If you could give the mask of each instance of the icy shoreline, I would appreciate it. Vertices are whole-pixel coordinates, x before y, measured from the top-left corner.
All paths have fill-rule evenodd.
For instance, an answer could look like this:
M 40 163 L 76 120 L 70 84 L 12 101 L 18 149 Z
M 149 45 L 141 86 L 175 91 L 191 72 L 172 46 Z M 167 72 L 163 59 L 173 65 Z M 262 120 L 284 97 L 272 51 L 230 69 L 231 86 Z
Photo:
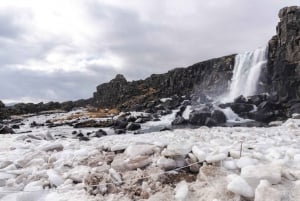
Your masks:
M 253 128 L 239 127 L 233 128 L 217 127 L 211 128 L 203 127 L 196 129 L 178 129 L 171 131 L 156 132 L 138 135 L 131 134 L 119 135 L 109 135 L 98 138 L 92 138 L 88 141 L 80 141 L 71 137 L 71 128 L 64 126 L 52 128 L 39 128 L 28 134 L 6 135 L 0 135 L 0 200 L 33 201 L 66 200 L 186 200 L 215 200 L 252 200 L 259 201 L 265 198 L 267 191 L 270 195 L 267 200 L 281 200 L 292 201 L 300 200 L 300 128 L 300 120 L 294 119 L 288 119 L 282 126 L 266 128 Z M 70 137 L 55 139 L 56 135 L 68 133 Z M 26 130 L 29 122 L 39 117 L 31 117 L 21 129 Z M 179 171 L 167 172 L 170 170 L 182 167 L 191 165 Z M 83 133 L 94 129 L 82 129 Z M 241 142 L 242 144 L 242 157 L 240 158 Z

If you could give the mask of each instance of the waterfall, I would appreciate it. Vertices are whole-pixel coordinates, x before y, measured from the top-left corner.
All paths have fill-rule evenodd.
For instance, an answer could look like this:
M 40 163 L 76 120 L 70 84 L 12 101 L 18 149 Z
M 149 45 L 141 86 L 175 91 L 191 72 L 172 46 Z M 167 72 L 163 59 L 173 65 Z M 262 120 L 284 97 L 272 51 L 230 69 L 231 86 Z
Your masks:
M 259 48 L 251 52 L 247 52 L 240 54 L 236 55 L 235 59 L 235 63 L 233 71 L 233 75 L 230 86 L 229 92 L 222 99 L 223 102 L 228 102 L 233 100 L 240 95 L 248 96 L 255 95 L 258 84 L 259 79 L 262 68 L 266 65 L 267 61 L 267 47 Z

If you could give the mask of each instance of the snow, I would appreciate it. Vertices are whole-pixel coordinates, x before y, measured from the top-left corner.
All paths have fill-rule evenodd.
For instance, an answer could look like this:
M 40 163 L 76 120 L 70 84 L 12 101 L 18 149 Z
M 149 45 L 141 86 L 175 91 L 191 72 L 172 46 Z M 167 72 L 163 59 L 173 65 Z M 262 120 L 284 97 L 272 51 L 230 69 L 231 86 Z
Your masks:
M 235 127 L 229 128 L 221 127 L 189 129 L 177 129 L 172 131 L 154 132 L 137 135 L 130 134 L 118 135 L 109 135 L 99 138 L 92 138 L 87 142 L 78 141 L 70 132 L 77 130 L 69 126 L 61 126 L 52 128 L 40 127 L 30 128 L 29 124 L 33 121 L 43 123 L 48 119 L 62 119 L 75 112 L 55 114 L 35 116 L 24 119 L 20 131 L 32 130 L 31 134 L 0 135 L 0 200 L 34 201 L 67 200 L 138 200 L 142 197 L 132 198 L 132 192 L 142 192 L 141 196 L 149 197 L 149 200 L 174 200 L 176 195 L 178 200 L 202 201 L 207 200 L 239 200 L 238 196 L 254 197 L 255 201 L 264 200 L 269 191 L 272 195 L 267 200 L 276 200 L 279 192 L 281 197 L 290 195 L 292 200 L 299 200 L 300 174 L 300 142 L 299 119 L 289 119 L 280 126 L 264 128 L 257 128 Z M 180 184 L 180 171 L 165 172 L 184 166 L 187 159 L 193 162 L 198 162 L 202 170 L 204 166 L 202 162 L 207 161 L 210 176 L 203 177 L 199 174 L 191 181 L 186 180 L 186 185 Z M 148 122 L 141 127 L 169 125 L 176 111 L 169 115 L 163 116 L 161 122 Z M 92 195 L 85 189 L 93 184 L 98 190 L 98 195 Z M 92 132 L 98 130 L 97 128 L 82 128 L 82 133 Z M 240 149 L 241 141 L 243 142 L 242 156 L 240 159 Z M 236 174 L 227 180 L 227 175 Z M 106 185 L 106 183 L 113 183 L 113 185 Z M 272 183 L 270 187 L 266 182 Z M 24 192 L 26 190 L 35 192 Z M 144 177 L 148 179 L 140 179 Z

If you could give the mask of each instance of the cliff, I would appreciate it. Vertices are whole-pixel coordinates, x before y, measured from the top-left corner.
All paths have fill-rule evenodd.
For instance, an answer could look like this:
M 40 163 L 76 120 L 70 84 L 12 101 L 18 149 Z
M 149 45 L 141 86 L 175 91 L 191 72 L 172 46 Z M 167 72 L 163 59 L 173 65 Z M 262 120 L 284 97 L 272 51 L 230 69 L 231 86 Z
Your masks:
M 269 87 L 270 92 L 276 93 L 278 96 L 280 102 L 296 99 L 300 99 L 300 6 L 294 6 L 292 7 L 287 7 L 280 10 L 279 15 L 280 21 L 277 26 L 277 33 L 269 42 L 269 50 L 267 70 L 267 84 Z
M 205 94 L 212 96 L 216 94 L 219 94 L 228 88 L 228 83 L 232 76 L 232 72 L 234 64 L 234 60 L 235 54 L 223 57 L 209 60 L 208 61 L 200 62 L 186 68 L 178 68 L 170 71 L 164 74 L 154 74 L 144 80 L 134 81 L 128 82 L 123 75 L 118 75 L 108 83 L 105 83 L 98 86 L 96 91 L 93 96 L 95 105 L 99 107 L 115 107 L 119 106 L 133 109 L 143 102 L 155 99 L 156 98 L 163 98 L 176 95 L 179 96 L 188 96 L 195 92 L 199 91 Z

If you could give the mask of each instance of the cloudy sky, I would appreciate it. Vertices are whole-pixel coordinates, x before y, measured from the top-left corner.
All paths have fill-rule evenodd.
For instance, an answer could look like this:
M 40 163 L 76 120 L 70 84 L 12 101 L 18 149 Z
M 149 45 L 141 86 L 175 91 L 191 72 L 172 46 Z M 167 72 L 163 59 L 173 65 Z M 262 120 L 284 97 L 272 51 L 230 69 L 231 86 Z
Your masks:
M 254 49 L 260 46 L 264 46 L 275 32 L 275 28 L 278 21 L 277 13 L 281 7 L 299 4 L 298 0 L 125 0 L 1 0 L 0 7 L 0 99 L 7 103 L 17 101 L 33 102 L 55 100 L 60 101 L 91 97 L 93 92 L 98 84 L 109 81 L 118 73 L 123 73 L 128 80 L 142 79 L 153 73 L 162 73 L 175 67 L 184 67 L 203 60 Z

